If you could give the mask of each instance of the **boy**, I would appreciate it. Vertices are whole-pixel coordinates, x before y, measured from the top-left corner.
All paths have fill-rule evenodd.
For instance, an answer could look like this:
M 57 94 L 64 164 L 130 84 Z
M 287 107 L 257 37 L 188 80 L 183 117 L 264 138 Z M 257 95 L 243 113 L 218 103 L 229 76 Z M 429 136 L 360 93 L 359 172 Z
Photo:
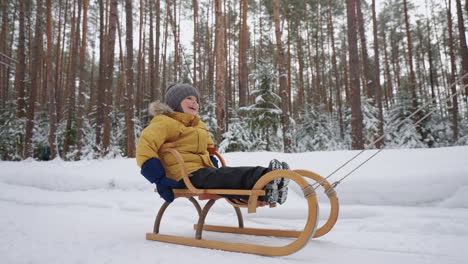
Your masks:
M 141 167 L 141 173 L 150 183 L 155 183 L 159 194 L 169 203 L 175 199 L 171 188 L 185 188 L 177 161 L 170 153 L 159 154 L 159 148 L 165 143 L 170 142 L 175 143 L 176 149 L 183 157 L 191 182 L 196 188 L 207 189 L 251 189 L 259 178 L 270 171 L 280 169 L 289 169 L 288 165 L 275 159 L 271 161 L 269 167 L 224 167 L 218 168 L 216 158 L 210 155 L 210 150 L 214 150 L 214 143 L 206 126 L 197 115 L 199 110 L 199 93 L 197 89 L 187 84 L 171 84 L 166 90 L 165 103 L 157 102 L 150 103 L 149 112 L 154 117 L 142 133 L 137 146 L 136 155 L 137 164 Z M 265 186 L 266 196 L 259 199 L 269 204 L 283 203 L 286 201 L 289 178 L 277 178 Z

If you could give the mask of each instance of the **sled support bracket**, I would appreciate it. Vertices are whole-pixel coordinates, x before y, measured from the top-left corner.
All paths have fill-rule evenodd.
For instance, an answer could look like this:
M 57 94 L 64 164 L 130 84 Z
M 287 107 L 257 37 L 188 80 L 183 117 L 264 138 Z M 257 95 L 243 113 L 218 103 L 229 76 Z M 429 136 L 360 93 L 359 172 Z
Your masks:
M 330 188 L 325 189 L 325 191 L 324 191 L 326 195 L 330 198 L 337 197 L 337 194 L 333 186 L 328 187 Z
M 304 194 L 304 196 L 306 199 L 311 196 L 315 196 L 316 194 L 315 190 L 312 185 L 308 184 L 302 188 L 302 190 Z

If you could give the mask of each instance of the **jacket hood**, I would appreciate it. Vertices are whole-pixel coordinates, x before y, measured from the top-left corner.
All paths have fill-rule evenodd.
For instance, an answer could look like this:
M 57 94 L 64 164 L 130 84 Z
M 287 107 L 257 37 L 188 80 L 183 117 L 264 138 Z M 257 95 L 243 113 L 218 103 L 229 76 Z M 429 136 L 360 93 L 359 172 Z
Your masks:
M 148 111 L 151 116 L 153 116 L 153 117 L 161 114 L 168 115 L 174 112 L 174 110 L 166 104 L 159 101 L 156 101 L 149 104 L 149 108 Z

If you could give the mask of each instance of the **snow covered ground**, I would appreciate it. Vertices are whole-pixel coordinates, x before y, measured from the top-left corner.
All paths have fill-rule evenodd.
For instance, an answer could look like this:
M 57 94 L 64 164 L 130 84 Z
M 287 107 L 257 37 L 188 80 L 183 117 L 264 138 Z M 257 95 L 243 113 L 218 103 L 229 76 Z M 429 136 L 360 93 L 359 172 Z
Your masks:
M 468 147 L 415 150 L 385 150 L 340 184 L 337 189 L 340 200 L 340 216 L 334 228 L 323 237 L 313 239 L 300 251 L 286 257 L 269 257 L 182 246 L 145 240 L 145 232 L 151 232 L 155 215 L 163 201 L 152 191 L 153 187 L 140 175 L 134 159 L 122 159 L 67 162 L 59 160 L 40 162 L 29 160 L 18 162 L 0 162 L 0 263 L 221 263 L 355 263 L 445 263 L 467 263 L 468 253 Z M 271 157 L 287 161 L 293 169 L 308 169 L 325 176 L 354 155 L 356 151 L 338 151 L 290 154 L 266 152 L 248 153 L 231 153 L 223 155 L 230 165 L 267 165 Z M 286 204 L 272 209 L 262 207 L 256 215 L 244 213 L 246 227 L 300 229 L 305 223 L 305 202 L 298 194 L 298 186 L 293 184 Z M 192 236 L 196 212 L 186 199 L 178 199 L 167 211 L 161 227 L 161 233 Z M 291 238 L 258 237 L 204 232 L 204 238 L 234 242 L 260 243 L 266 245 L 284 245 L 291 242 Z M 208 216 L 206 224 L 236 225 L 234 210 L 223 201 L 218 201 Z M 328 217 L 328 198 L 320 191 L 320 227 Z M 375 151 L 367 151 L 350 168 L 362 161 Z M 345 175 L 345 171 L 331 177 L 331 183 Z

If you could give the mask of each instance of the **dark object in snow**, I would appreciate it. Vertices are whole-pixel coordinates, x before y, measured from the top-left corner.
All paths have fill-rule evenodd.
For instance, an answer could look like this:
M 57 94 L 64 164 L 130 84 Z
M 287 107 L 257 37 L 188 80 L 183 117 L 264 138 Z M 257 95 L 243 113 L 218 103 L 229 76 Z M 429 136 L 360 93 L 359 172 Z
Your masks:
M 45 161 L 49 161 L 50 160 L 51 150 L 50 146 L 47 145 L 43 150 L 41 154 L 41 160 Z

